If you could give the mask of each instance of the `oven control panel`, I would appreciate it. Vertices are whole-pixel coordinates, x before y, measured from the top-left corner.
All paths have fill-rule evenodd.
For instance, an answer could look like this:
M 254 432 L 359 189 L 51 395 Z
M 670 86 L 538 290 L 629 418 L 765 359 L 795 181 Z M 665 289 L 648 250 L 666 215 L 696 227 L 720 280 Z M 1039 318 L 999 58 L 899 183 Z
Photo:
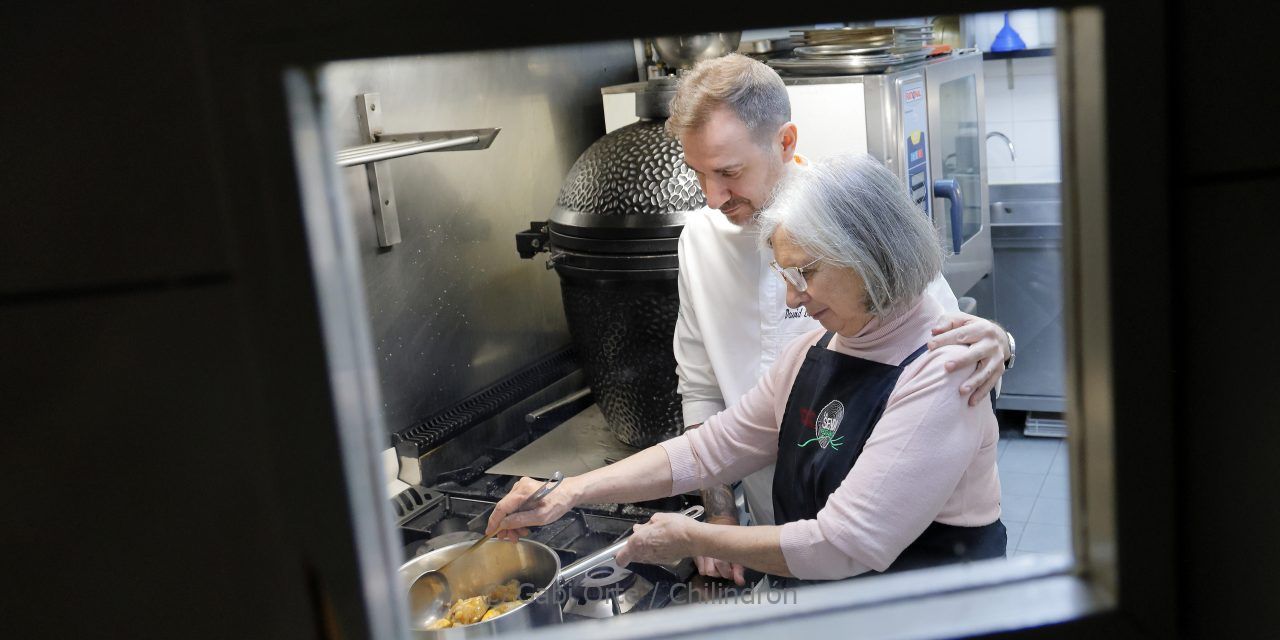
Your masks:
M 902 147 L 905 153 L 906 182 L 912 199 L 919 205 L 926 214 L 931 216 L 931 207 L 928 144 L 928 116 L 926 103 L 924 76 L 914 75 L 898 81 L 898 98 L 900 102 Z

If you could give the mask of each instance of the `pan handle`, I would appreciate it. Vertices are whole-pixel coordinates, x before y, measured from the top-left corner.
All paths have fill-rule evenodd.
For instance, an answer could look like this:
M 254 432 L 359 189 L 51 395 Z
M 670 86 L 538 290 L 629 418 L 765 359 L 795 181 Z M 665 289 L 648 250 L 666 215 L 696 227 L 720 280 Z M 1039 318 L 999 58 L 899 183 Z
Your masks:
M 559 577 L 560 584 L 567 584 L 594 568 L 612 561 L 620 550 L 626 545 L 631 534 L 629 533 L 610 545 L 573 563 L 561 570 Z M 697 519 L 703 515 L 705 509 L 701 506 L 696 505 L 681 511 L 680 515 Z

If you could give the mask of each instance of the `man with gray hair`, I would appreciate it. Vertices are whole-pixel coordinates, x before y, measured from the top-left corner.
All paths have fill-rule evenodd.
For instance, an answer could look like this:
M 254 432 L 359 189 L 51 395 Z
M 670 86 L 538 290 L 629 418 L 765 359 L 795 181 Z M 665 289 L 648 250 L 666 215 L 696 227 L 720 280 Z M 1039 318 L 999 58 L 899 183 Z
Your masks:
M 785 284 L 769 271 L 770 254 L 759 250 L 755 214 L 769 203 L 773 191 L 788 172 L 808 164 L 796 151 L 799 130 L 792 120 L 787 90 L 781 78 L 768 66 L 741 55 L 733 54 L 701 63 L 681 77 L 666 126 L 668 133 L 682 142 L 686 164 L 695 171 L 709 206 L 688 216 L 679 244 L 679 279 L 680 313 L 675 332 L 674 347 L 685 426 L 692 428 L 734 403 L 753 387 L 788 341 L 819 326 L 804 308 L 787 308 Z M 990 321 L 959 312 L 956 298 L 939 271 L 924 292 L 947 313 L 938 319 L 929 349 L 955 344 L 969 345 L 963 356 L 947 363 L 948 370 L 977 368 L 956 390 L 976 405 L 997 383 L 1012 353 L 1012 340 L 1005 331 Z M 772 466 L 744 478 L 741 486 L 754 524 L 773 524 Z M 702 491 L 709 522 L 739 524 L 739 515 L 731 489 L 723 486 Z M 696 561 L 701 574 L 744 581 L 742 566 L 700 556 Z

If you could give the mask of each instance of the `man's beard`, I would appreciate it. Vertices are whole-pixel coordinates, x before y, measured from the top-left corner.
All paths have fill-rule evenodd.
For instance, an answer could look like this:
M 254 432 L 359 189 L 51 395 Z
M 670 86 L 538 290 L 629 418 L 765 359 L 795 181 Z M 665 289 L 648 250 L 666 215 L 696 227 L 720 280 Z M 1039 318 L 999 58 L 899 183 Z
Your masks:
M 734 198 L 720 207 L 720 210 L 730 222 L 739 226 L 744 226 L 750 222 L 754 217 L 756 210 L 750 201 L 744 198 Z M 728 212 L 732 211 L 732 215 Z
M 754 222 L 760 210 L 770 205 L 782 184 L 782 180 L 791 166 L 779 164 L 769 170 L 767 180 L 772 185 L 768 191 L 762 206 L 758 207 L 751 201 L 745 198 L 735 197 L 723 205 L 719 209 L 731 223 L 740 226 L 746 226 Z M 741 211 L 735 211 L 731 218 L 724 210 L 739 207 Z

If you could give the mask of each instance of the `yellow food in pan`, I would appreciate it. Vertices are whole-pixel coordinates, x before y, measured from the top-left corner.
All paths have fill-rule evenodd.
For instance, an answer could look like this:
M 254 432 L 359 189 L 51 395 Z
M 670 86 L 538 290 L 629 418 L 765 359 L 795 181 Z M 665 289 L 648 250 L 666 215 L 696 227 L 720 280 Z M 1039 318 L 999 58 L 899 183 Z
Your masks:
M 489 608 L 486 596 L 476 596 L 471 598 L 459 599 L 449 608 L 448 617 L 457 625 L 465 625 L 479 622 Z
M 486 621 L 501 615 L 525 603 L 519 599 L 520 585 L 516 580 L 511 580 L 503 584 L 493 587 L 484 595 L 458 599 L 449 605 L 448 613 L 427 626 L 427 630 L 439 630 Z
M 498 604 L 492 607 L 486 612 L 482 618 L 482 621 L 491 619 L 491 618 L 499 616 L 515 608 L 524 603 L 522 600 L 514 600 Z
M 501 585 L 496 586 L 490 589 L 488 595 L 489 602 L 493 604 L 497 604 L 517 600 L 519 599 L 520 586 L 518 582 L 513 579 Z

